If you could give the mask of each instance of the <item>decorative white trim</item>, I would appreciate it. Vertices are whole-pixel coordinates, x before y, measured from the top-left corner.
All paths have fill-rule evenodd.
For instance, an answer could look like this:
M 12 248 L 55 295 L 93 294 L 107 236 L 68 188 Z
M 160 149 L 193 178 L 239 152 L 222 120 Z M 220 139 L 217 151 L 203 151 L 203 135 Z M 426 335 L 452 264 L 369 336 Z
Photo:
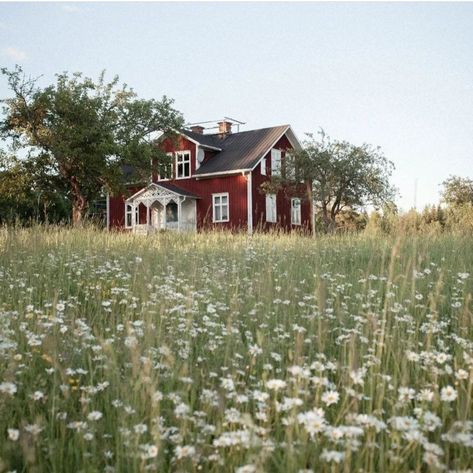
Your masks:
M 252 174 L 250 171 L 247 175 L 247 224 L 248 234 L 251 235 L 253 234 L 253 210 L 252 187 Z
M 197 179 L 204 177 L 217 177 L 221 175 L 228 175 L 239 174 L 252 171 L 252 169 L 248 168 L 244 169 L 242 169 L 227 171 L 217 172 L 202 174 L 196 174 L 192 177 L 194 177 Z
M 228 191 L 223 193 L 213 193 L 212 196 L 212 219 L 213 223 L 222 223 L 229 222 L 230 220 L 230 214 L 229 195 Z M 216 203 L 215 201 L 217 197 L 226 197 L 227 199 L 226 205 L 227 209 L 227 218 L 225 219 L 220 218 L 218 221 L 215 216 Z M 222 209 L 223 205 L 220 200 L 220 204 L 216 204 L 220 207 L 221 215 L 222 213 Z

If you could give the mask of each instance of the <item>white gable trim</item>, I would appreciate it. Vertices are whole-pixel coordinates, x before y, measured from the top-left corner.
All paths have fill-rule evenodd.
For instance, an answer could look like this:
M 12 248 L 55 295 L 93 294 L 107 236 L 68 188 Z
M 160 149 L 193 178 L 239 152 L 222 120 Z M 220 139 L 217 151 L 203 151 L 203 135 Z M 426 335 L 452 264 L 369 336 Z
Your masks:
M 256 168 L 271 150 L 282 137 L 287 134 L 288 141 L 290 142 L 294 149 L 300 150 L 302 147 L 300 143 L 289 124 L 287 127 L 272 144 L 262 155 L 258 160 L 251 170 L 252 172 Z
M 131 202 L 148 190 L 153 188 L 157 188 L 165 192 L 178 196 L 180 196 L 188 198 L 192 198 L 185 194 L 182 194 L 176 191 L 171 190 L 163 186 L 159 185 L 159 183 L 152 183 L 147 186 L 141 189 L 131 196 L 125 200 L 126 203 Z
M 209 145 L 203 144 L 185 134 L 185 132 L 176 130 L 172 130 L 178 135 L 183 136 L 188 140 L 193 143 L 199 146 L 213 150 L 220 151 L 222 151 L 222 149 L 217 147 L 214 147 Z M 166 138 L 167 137 L 163 132 L 154 142 L 158 142 Z

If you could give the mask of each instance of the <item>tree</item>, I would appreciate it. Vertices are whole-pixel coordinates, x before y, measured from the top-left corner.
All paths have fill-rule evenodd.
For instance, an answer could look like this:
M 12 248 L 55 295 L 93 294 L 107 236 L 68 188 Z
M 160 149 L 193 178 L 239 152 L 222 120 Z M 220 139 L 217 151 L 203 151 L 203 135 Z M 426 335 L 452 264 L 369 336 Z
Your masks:
M 72 219 L 74 224 L 80 224 L 91 201 L 96 198 L 103 189 L 112 192 L 119 190 L 123 184 L 122 167 L 125 163 L 134 167 L 137 177 L 146 178 L 151 175 L 151 163 L 165 161 L 166 157 L 153 142 L 156 132 L 171 133 L 183 125 L 182 115 L 172 107 L 173 101 L 164 96 L 160 101 L 139 99 L 134 91 L 126 85 L 118 86 L 118 77 L 107 83 L 103 72 L 96 82 L 77 73 L 70 75 L 66 73 L 56 75 L 56 83 L 44 88 L 39 88 L 37 79 L 27 78 L 20 67 L 16 66 L 14 70 L 1 69 L 13 94 L 12 98 L 2 100 L 4 117 L 0 122 L 0 136 L 11 139 L 13 149 L 24 149 L 25 160 L 30 166 L 30 172 L 34 172 L 37 182 L 45 182 L 60 192 L 65 192 L 72 205 Z
M 305 182 L 306 196 L 310 203 L 315 205 L 310 211 L 314 216 L 316 211 L 321 218 L 325 232 L 335 231 L 338 214 L 345 210 L 357 211 L 369 205 L 380 206 L 393 200 L 396 190 L 390 185 L 389 181 L 394 165 L 384 157 L 380 149 L 367 144 L 356 146 L 346 141 L 331 140 L 321 131 L 321 139 L 317 140 L 313 134 L 307 134 L 307 138 L 303 143 L 302 149 L 291 153 L 290 158 L 285 164 L 286 168 L 282 178 L 285 183 L 292 183 L 296 185 L 301 182 Z
M 467 204 L 473 204 L 473 181 L 472 179 L 455 176 L 451 176 L 442 182 L 443 189 L 442 194 L 442 199 L 448 206 L 459 206 Z
M 22 160 L 15 156 L 0 150 L 0 224 L 19 221 L 24 224 L 30 221 L 55 222 L 66 221 L 70 212 L 70 206 L 64 196 L 51 186 L 40 186 L 35 179 L 35 173 L 31 171 L 29 162 Z

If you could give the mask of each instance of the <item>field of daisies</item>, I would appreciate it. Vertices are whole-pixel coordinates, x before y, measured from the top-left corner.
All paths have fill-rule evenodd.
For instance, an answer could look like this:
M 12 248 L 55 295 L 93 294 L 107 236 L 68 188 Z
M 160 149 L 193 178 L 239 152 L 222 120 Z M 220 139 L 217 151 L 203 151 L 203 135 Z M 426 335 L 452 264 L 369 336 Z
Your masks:
M 188 235 L 168 233 L 148 237 L 106 233 L 91 229 L 39 228 L 0 230 L 0 472 L 300 472 L 472 472 L 473 461 L 473 237 L 451 236 L 395 239 L 358 237 L 312 238 L 286 235 L 234 235 L 223 233 Z

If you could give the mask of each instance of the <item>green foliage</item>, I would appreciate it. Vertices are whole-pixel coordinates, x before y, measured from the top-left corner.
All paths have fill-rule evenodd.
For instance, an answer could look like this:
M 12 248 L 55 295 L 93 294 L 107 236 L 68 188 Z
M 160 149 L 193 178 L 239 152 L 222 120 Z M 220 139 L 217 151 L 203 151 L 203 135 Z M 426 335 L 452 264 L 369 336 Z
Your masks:
M 337 226 L 337 217 L 343 212 L 353 212 L 360 211 L 368 205 L 380 206 L 389 202 L 394 198 L 395 190 L 388 182 L 394 167 L 393 163 L 386 159 L 380 148 L 365 144 L 358 146 L 345 141 L 332 140 L 321 131 L 321 138 L 317 139 L 314 134 L 307 134 L 307 138 L 303 143 L 303 150 L 293 152 L 292 160 L 286 163 L 286 181 L 313 183 L 310 188 L 315 205 L 315 210 L 319 215 L 325 231 L 334 231 Z
M 27 224 L 33 222 L 43 222 L 56 223 L 68 221 L 71 209 L 68 200 L 53 187 L 41 186 L 35 178 L 35 174 L 30 169 L 29 162 L 24 161 L 0 151 L 0 224 L 15 223 Z
M 443 182 L 442 199 L 448 206 L 461 206 L 469 204 L 473 206 L 473 180 L 465 177 L 455 176 L 451 176 Z
M 151 173 L 151 162 L 165 159 L 164 154 L 152 143 L 157 132 L 169 133 L 180 128 L 183 122 L 182 115 L 172 107 L 173 101 L 164 96 L 160 101 L 139 99 L 134 91 L 126 85 L 119 86 L 117 77 L 106 83 L 104 72 L 96 82 L 77 73 L 70 75 L 66 73 L 57 75 L 55 83 L 44 88 L 37 87 L 37 80 L 25 77 L 21 68 L 17 66 L 13 71 L 1 69 L 14 96 L 3 100 L 4 117 L 0 124 L 0 136 L 11 139 L 15 149 L 21 149 L 28 154 L 26 158 L 36 179 L 43 187 L 52 187 L 60 193 L 64 192 L 72 205 L 74 223 L 80 222 L 90 203 L 105 189 L 112 192 L 120 190 L 123 183 L 122 166 L 126 164 L 134 167 L 138 179 L 148 179 Z

